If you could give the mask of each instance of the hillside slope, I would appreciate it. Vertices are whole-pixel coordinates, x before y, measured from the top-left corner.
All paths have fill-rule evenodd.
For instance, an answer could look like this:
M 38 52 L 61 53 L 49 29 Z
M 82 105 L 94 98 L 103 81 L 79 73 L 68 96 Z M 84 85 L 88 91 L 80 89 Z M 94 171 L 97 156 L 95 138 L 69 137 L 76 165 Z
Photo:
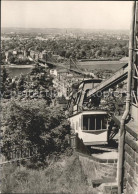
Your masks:
M 84 173 L 82 169 L 81 163 L 76 155 L 74 155 L 69 158 L 67 157 L 57 162 L 55 162 L 44 169 L 40 170 L 35 170 L 27 169 L 23 166 L 14 168 L 13 165 L 9 167 L 4 167 L 2 171 L 2 180 L 1 189 L 2 193 L 70 193 L 77 194 L 75 193 L 86 194 L 96 194 L 98 193 L 95 188 L 88 184 L 87 176 Z

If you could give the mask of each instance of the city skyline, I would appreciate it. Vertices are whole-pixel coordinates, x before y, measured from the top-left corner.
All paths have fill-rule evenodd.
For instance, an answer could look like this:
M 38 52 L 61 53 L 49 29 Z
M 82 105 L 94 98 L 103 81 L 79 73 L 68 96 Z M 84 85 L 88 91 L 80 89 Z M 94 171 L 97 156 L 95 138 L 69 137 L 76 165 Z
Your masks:
M 110 1 L 55 1 L 1 1 L 1 28 L 7 27 L 28 28 L 76 28 L 89 29 L 122 30 L 128 30 L 130 25 L 131 1 L 122 1 L 120 2 Z

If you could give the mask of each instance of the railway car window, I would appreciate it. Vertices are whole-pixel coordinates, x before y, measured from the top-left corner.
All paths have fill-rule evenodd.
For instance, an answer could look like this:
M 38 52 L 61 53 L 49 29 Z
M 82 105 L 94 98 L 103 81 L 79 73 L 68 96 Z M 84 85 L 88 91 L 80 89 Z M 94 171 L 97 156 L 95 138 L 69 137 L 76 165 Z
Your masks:
M 88 118 L 90 117 L 84 116 L 83 117 L 83 130 L 88 130 Z
M 95 117 L 96 121 L 96 130 L 98 130 L 102 129 L 102 116 L 100 115 L 95 116 L 96 118 Z
M 91 116 L 90 119 L 90 130 L 95 130 L 95 116 Z
M 100 115 L 84 115 L 83 118 L 83 130 L 99 130 L 106 129 L 107 127 L 107 122 L 106 115 L 102 115 L 98 114 Z
M 85 92 L 84 97 L 83 104 L 87 103 L 88 102 L 87 98 L 87 94 L 89 90 L 88 88 Z
M 105 115 L 102 119 L 102 129 L 106 129 L 107 127 L 107 119 Z

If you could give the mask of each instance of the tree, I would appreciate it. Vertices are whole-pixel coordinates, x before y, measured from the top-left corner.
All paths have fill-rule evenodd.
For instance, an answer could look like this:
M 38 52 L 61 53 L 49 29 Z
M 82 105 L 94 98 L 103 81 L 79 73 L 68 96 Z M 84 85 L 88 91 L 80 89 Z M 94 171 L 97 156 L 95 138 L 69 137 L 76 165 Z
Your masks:
M 67 51 L 65 57 L 68 58 L 71 56 L 71 52 L 69 51 Z
M 5 53 L 1 53 L 1 62 L 4 62 L 6 58 L 6 57 Z
M 19 78 L 17 83 L 17 87 L 18 91 L 23 91 L 25 88 L 25 77 L 21 74 Z
M 3 94 L 4 93 L 6 89 L 6 84 L 7 86 L 6 82 L 7 78 L 8 78 L 9 74 L 4 66 L 3 68 L 2 66 L 1 77 L 1 93 Z
M 100 55 L 101 57 L 101 50 L 97 50 L 95 54 L 95 56 L 97 59 Z
M 2 81 L 4 84 L 7 79 L 9 74 L 6 69 L 7 68 L 3 67 L 1 73 L 2 79 Z
M 66 55 L 66 51 L 65 50 L 61 50 L 59 54 L 60 56 L 65 57 Z
M 17 59 L 12 55 L 8 57 L 10 58 L 8 59 L 10 63 L 15 63 L 15 59 Z
M 63 152 L 68 146 L 68 138 L 67 138 L 70 133 L 70 126 L 66 119 L 63 109 L 60 107 L 48 107 L 44 100 L 37 101 L 25 101 L 21 103 L 17 101 L 13 101 L 5 107 L 3 109 L 3 118 L 6 120 L 2 123 L 5 123 L 6 128 L 3 139 L 3 146 L 2 151 L 7 158 L 8 151 L 14 146 L 15 148 L 22 147 L 22 148 L 29 147 L 35 145 L 39 148 L 38 150 L 41 154 L 45 153 L 47 155 L 53 152 Z
M 85 50 L 81 49 L 81 57 L 84 58 L 86 57 L 86 53 Z

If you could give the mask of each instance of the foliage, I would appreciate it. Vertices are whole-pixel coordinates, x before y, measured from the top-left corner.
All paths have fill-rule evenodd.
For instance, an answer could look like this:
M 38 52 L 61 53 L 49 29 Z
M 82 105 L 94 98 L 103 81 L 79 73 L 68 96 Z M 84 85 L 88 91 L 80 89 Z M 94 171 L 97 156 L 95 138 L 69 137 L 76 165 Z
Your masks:
M 1 71 L 1 78 L 0 82 L 1 80 L 1 85 L 0 90 L 2 94 L 5 90 L 5 84 L 7 79 L 9 75 L 5 67 L 3 67 Z
M 1 72 L 1 74 L 2 80 L 1 80 L 4 84 L 6 80 L 7 79 L 9 74 L 8 73 L 5 67 L 4 66 Z
M 117 57 L 128 56 L 128 46 L 127 41 L 123 40 L 115 40 L 113 39 L 109 41 L 107 40 L 85 40 L 77 39 L 77 41 L 74 37 L 74 39 L 70 39 L 66 40 L 66 42 L 63 40 L 59 40 L 55 42 L 54 40 L 48 40 L 46 45 L 47 49 L 49 49 L 53 51 L 57 54 L 64 57 L 68 58 L 71 56 L 73 57 L 71 58 L 84 59 L 89 58 L 93 59 L 108 58 Z
M 120 36 L 119 40 L 117 34 L 113 34 L 108 37 L 108 34 L 104 34 L 104 33 L 99 36 L 100 34 L 96 33 L 96 34 L 92 33 L 89 39 L 86 38 L 86 34 L 84 34 L 85 38 L 85 39 L 81 37 L 77 37 L 71 38 L 72 37 L 64 38 L 60 37 L 59 39 L 55 39 L 41 40 L 35 39 L 35 35 L 31 34 L 27 35 L 29 36 L 29 40 L 25 40 L 23 39 L 19 41 L 17 37 L 15 37 L 10 41 L 3 41 L 2 47 L 4 51 L 12 49 L 16 49 L 19 51 L 20 48 L 25 49 L 28 54 L 30 49 L 39 53 L 45 50 L 48 51 L 53 51 L 51 52 L 62 57 L 68 58 L 71 56 L 72 58 L 83 59 L 93 59 L 110 58 L 114 58 L 119 57 L 121 58 L 125 56 L 128 56 L 128 43 L 127 36 L 126 34 L 124 39 L 123 37 L 124 36 L 120 34 Z M 21 59 L 12 55 L 8 58 L 11 63 L 21 64 L 25 64 L 30 63 L 27 58 L 26 60 L 25 58 Z M 22 34 L 20 34 L 21 37 L 25 36 Z M 41 35 L 42 37 L 46 35 Z
M 5 68 L 3 68 L 2 78 L 2 89 L 1 91 L 3 95 L 3 98 L 8 99 L 10 99 L 14 94 L 14 98 L 19 97 L 20 97 L 20 99 L 28 98 L 29 99 L 39 98 L 44 99 L 46 100 L 48 104 L 50 104 L 53 97 L 49 95 L 51 94 L 49 93 L 54 93 L 55 90 L 53 86 L 53 79 L 50 75 L 48 70 L 43 67 L 36 65 L 28 75 L 24 75 L 20 74 L 20 76 L 12 79 L 7 73 Z
M 59 107 L 48 107 L 45 100 L 33 101 L 22 101 L 22 103 L 13 101 L 9 104 L 3 106 L 3 122 L 6 127 L 3 138 L 3 146 L 2 150 L 7 158 L 8 151 L 13 147 L 22 147 L 22 148 L 31 146 L 36 145 L 40 148 L 39 150 L 40 154 L 44 153 L 44 156 L 54 152 L 58 152 L 59 153 L 64 152 L 69 145 L 68 142 L 68 136 L 70 133 L 70 126 L 66 119 L 63 109 Z

